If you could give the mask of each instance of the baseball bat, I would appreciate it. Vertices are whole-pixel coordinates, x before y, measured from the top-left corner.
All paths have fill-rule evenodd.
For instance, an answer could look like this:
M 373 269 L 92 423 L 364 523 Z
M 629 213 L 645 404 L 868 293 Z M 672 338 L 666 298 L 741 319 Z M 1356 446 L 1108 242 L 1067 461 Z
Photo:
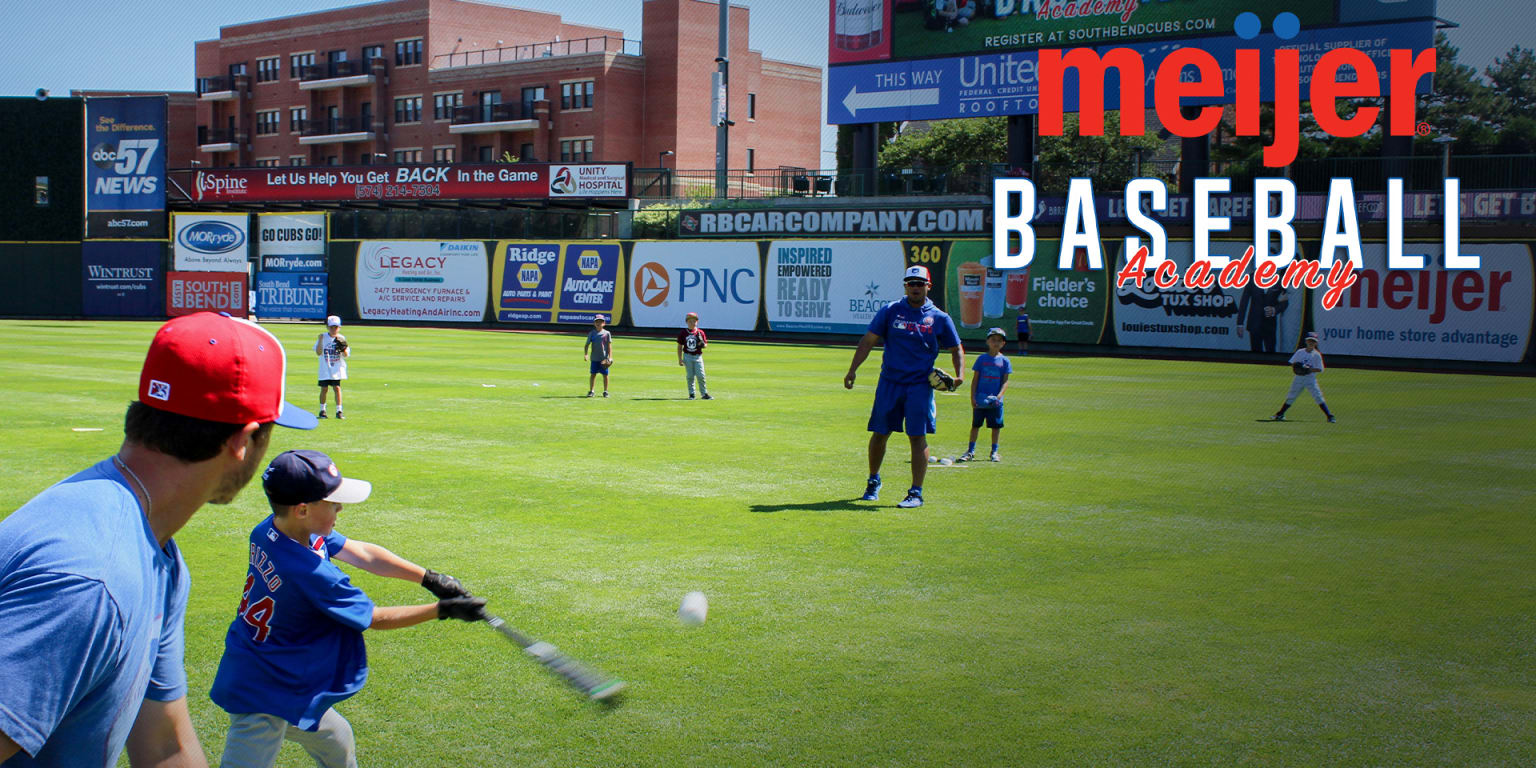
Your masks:
M 517 645 L 543 665 L 560 676 L 571 686 L 593 700 L 606 700 L 620 693 L 627 686 L 622 680 L 611 678 L 587 668 L 558 650 L 554 645 L 527 637 L 495 615 L 486 614 L 486 623 Z

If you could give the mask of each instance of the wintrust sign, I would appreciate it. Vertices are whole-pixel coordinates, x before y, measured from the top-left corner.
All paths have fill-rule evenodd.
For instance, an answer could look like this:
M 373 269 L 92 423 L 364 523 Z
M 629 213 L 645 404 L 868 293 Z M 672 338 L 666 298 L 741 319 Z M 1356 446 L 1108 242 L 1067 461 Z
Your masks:
M 760 311 L 761 273 L 758 244 L 754 242 L 643 242 L 635 244 L 631 257 L 630 288 L 633 299 L 630 310 L 632 323 L 639 327 L 681 327 L 686 312 L 697 312 L 704 327 L 712 329 L 751 330 L 756 328 Z

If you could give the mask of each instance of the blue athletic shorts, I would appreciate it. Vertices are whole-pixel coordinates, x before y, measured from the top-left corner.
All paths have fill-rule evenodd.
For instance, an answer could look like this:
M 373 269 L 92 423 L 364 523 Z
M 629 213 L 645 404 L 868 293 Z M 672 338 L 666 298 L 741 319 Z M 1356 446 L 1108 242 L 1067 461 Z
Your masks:
M 868 431 L 883 434 L 904 430 L 907 435 L 918 436 L 936 432 L 936 414 L 932 387 L 925 381 L 909 384 L 893 384 L 883 376 L 878 381 L 874 402 L 868 424 Z
M 603 366 L 600 359 L 591 359 L 590 364 L 589 373 L 594 374 L 602 374 L 606 375 L 611 365 L 607 366 Z
M 972 428 L 978 428 L 984 425 L 990 428 L 1002 428 L 1004 424 L 1003 404 L 988 408 L 973 408 L 973 417 Z

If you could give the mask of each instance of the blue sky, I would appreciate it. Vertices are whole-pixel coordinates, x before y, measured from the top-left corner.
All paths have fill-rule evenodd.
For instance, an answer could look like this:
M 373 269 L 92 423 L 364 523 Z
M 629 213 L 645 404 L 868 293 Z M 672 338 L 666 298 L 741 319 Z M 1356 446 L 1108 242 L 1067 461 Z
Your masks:
M 262 2 L 207 0 L 192 3 L 152 0 L 129 3 L 94 0 L 3 0 L 9 42 L 0 49 L 0 96 L 31 95 L 39 86 L 61 95 L 72 89 L 192 90 L 194 41 L 215 38 L 223 25 L 359 4 L 345 0 L 269 0 Z M 1530 23 L 1532 0 L 1438 0 L 1439 15 L 1462 26 L 1449 32 L 1464 62 L 1481 69 L 1516 44 L 1536 48 L 1536 27 Z M 751 46 L 770 58 L 818 66 L 826 65 L 828 0 L 733 0 L 752 9 Z M 623 29 L 628 38 L 640 39 L 642 0 L 498 0 L 498 4 L 557 13 L 569 22 Z M 823 150 L 830 150 L 834 129 L 824 129 Z M 832 165 L 831 154 L 824 154 L 823 165 Z

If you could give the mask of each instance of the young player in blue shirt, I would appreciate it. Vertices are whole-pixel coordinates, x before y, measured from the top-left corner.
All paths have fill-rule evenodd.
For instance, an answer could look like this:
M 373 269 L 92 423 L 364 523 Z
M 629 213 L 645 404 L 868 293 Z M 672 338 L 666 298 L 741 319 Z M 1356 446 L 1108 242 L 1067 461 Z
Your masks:
M 937 431 L 933 392 L 927 378 L 941 349 L 951 353 L 956 387 L 963 384 L 964 354 L 953 320 L 927 298 L 932 283 L 926 266 L 911 266 L 904 273 L 905 298 L 886 305 L 877 312 L 860 341 L 844 380 L 845 388 L 853 389 L 857 370 L 878 342 L 884 341 L 881 371 L 867 428 L 871 433 L 868 449 L 869 476 L 862 500 L 876 500 L 881 486 L 880 470 L 890 432 L 904 428 L 911 446 L 912 485 L 899 507 L 914 508 L 924 504 L 922 487 L 928 463 L 927 435 Z
M 584 347 L 584 361 L 589 361 L 589 389 L 585 396 L 589 398 L 594 397 L 594 387 L 596 376 L 601 374 L 603 381 L 603 398 L 609 397 L 609 368 L 612 364 L 611 333 L 604 328 L 607 318 L 599 313 L 593 319 L 593 330 L 589 332 Z
M 1006 340 L 1005 331 L 999 327 L 989 328 L 987 339 L 988 353 L 978 357 L 971 368 L 976 374 L 972 380 L 971 399 L 973 410 L 973 419 L 967 451 L 956 460 L 963 462 L 973 460 L 979 430 L 984 423 L 991 428 L 992 439 L 990 461 L 1000 461 L 999 446 L 1000 431 L 1004 425 L 1003 412 L 1003 396 L 1011 371 L 1011 363 L 1002 353 Z
M 225 648 L 209 697 L 230 715 L 231 722 L 221 763 L 222 768 L 271 768 L 285 739 L 300 744 L 322 768 L 356 768 L 356 747 L 350 724 L 332 706 L 360 691 L 368 673 L 363 631 L 405 628 L 433 619 L 482 620 L 484 600 L 471 597 L 456 579 L 418 566 L 379 546 L 346 537 L 334 530 L 341 506 L 366 500 L 371 484 L 343 477 L 329 457 L 315 450 L 288 451 L 273 459 L 262 479 L 273 513 L 250 534 L 248 572 L 237 614 L 226 635 Z M 378 607 L 330 560 L 334 558 L 377 575 L 420 583 L 440 600 L 413 606 Z

